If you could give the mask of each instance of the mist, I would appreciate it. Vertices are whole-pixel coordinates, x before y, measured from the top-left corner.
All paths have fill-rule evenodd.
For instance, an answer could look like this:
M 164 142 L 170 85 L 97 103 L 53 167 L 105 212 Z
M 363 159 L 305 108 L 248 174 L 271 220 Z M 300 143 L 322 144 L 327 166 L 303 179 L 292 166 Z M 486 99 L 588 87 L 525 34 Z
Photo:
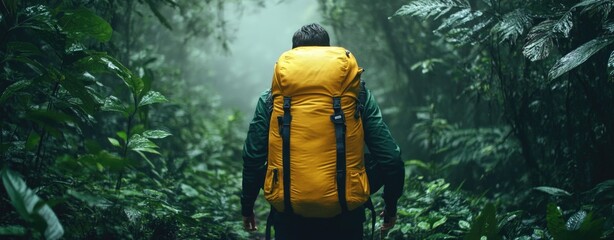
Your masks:
M 233 9 L 228 9 L 226 14 L 237 17 L 229 17 L 228 22 L 231 38 L 227 52 L 221 52 L 217 55 L 207 56 L 194 60 L 195 66 L 213 66 L 209 68 L 192 68 L 195 72 L 194 77 L 205 74 L 208 76 L 203 83 L 209 85 L 220 95 L 221 105 L 226 108 L 235 109 L 243 113 L 246 118 L 250 118 L 258 98 L 262 92 L 270 87 L 274 64 L 283 52 L 291 49 L 291 38 L 295 31 L 305 24 L 314 23 L 321 23 L 322 19 L 321 14 L 318 10 L 318 2 L 307 0 L 288 0 L 275 3 L 271 1 L 262 7 L 250 2 L 244 4 L 243 11 L 239 14 Z

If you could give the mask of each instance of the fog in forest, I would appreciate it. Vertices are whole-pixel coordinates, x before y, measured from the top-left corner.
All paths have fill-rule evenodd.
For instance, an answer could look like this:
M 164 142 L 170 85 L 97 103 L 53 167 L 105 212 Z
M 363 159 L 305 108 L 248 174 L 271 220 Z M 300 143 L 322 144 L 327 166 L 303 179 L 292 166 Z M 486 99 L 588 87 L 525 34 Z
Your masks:
M 193 60 L 196 65 L 205 65 L 212 66 L 208 73 L 208 77 L 205 83 L 211 85 L 221 97 L 222 106 L 239 110 L 244 113 L 246 119 L 251 118 L 258 98 L 263 91 L 270 87 L 274 64 L 283 52 L 291 49 L 291 38 L 295 31 L 305 24 L 314 23 L 323 24 L 318 2 L 311 0 L 286 0 L 284 1 L 267 1 L 262 8 L 252 3 L 247 3 L 243 6 L 244 10 L 239 16 L 228 18 L 228 27 L 231 38 L 228 52 Z M 201 75 L 204 68 L 187 69 L 195 72 L 196 76 Z M 229 15 L 236 14 L 233 9 L 227 9 Z

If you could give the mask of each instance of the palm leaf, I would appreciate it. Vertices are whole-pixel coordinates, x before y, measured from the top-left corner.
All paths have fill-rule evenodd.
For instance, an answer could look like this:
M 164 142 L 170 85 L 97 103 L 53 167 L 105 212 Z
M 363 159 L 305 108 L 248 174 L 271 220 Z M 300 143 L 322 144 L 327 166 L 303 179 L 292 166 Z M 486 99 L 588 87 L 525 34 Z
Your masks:
M 531 25 L 532 21 L 532 17 L 527 10 L 523 9 L 517 9 L 504 15 L 502 21 L 497 24 L 492 30 L 501 39 L 500 42 L 502 42 L 506 40 L 510 40 L 512 42 L 516 42 L 517 38 L 522 35 L 528 30 Z
M 525 45 L 523 48 L 523 54 L 532 61 L 540 60 L 548 57 L 553 46 L 553 40 L 556 34 L 559 33 L 566 37 L 568 37 L 573 24 L 571 17 L 571 12 L 566 12 L 562 17 L 557 20 L 546 20 L 533 27 L 529 32 L 527 36 L 527 40 Z
M 407 15 L 420 17 L 424 19 L 434 16 L 437 18 L 445 14 L 454 8 L 470 8 L 469 2 L 462 0 L 415 0 L 397 10 L 393 16 L 402 16 Z
M 581 11 L 582 14 L 586 13 L 593 14 L 591 15 L 600 14 L 604 20 L 605 20 L 611 11 L 614 5 L 614 1 L 610 0 L 585 0 L 573 6 L 572 9 L 579 8 L 583 8 L 582 13 Z
M 600 50 L 613 42 L 614 38 L 610 36 L 603 36 L 592 40 L 582 45 L 566 55 L 562 58 L 557 61 L 554 66 L 550 69 L 549 74 L 549 79 L 554 79 L 558 77 L 583 63 Z

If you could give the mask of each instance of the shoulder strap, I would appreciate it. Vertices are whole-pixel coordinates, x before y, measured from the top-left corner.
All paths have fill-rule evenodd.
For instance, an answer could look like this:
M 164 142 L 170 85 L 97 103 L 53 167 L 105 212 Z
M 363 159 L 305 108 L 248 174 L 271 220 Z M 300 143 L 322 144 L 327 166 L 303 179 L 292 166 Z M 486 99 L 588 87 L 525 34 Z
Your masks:
M 357 119 L 364 114 L 363 113 L 363 112 L 365 109 L 366 100 L 367 94 L 366 90 L 367 91 L 365 86 L 366 84 L 364 80 L 361 80 L 360 83 L 360 91 L 358 95 L 358 100 L 356 112 L 354 117 Z

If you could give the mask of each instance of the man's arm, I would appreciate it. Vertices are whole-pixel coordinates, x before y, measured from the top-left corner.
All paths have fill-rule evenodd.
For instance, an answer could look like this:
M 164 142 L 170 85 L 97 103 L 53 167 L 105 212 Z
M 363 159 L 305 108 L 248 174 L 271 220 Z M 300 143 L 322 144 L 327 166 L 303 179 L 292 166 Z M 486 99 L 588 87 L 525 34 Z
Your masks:
M 365 136 L 365 141 L 372 158 L 380 167 L 383 179 L 384 186 L 383 199 L 384 197 L 386 215 L 392 216 L 396 216 L 398 198 L 402 195 L 403 191 L 405 171 L 403 162 L 401 158 L 400 148 L 395 142 L 387 126 L 384 122 L 382 116 L 381 111 L 371 92 L 367 90 L 367 95 L 365 103 L 365 108 L 362 116 L 363 120 Z
M 266 90 L 261 96 L 258 101 L 253 119 L 250 123 L 249 128 L 243 149 L 243 168 L 242 191 L 241 201 L 242 209 L 241 209 L 243 217 L 249 217 L 253 215 L 253 210 L 256 199 L 263 185 L 266 169 L 266 164 L 268 153 L 269 110 L 267 104 L 271 96 L 270 90 Z

